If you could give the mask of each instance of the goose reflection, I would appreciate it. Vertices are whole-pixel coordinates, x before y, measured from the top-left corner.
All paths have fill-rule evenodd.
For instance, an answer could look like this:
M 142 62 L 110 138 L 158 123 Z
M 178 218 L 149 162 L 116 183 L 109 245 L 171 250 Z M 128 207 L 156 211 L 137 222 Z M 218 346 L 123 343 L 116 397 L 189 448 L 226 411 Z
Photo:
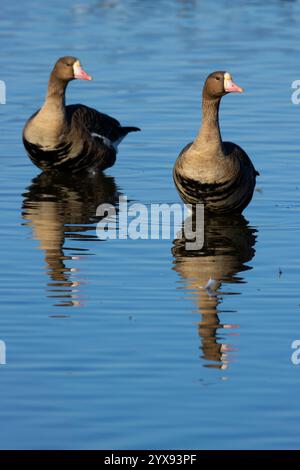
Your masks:
M 245 281 L 237 274 L 252 268 L 246 265 L 253 257 L 255 253 L 254 247 L 256 238 L 256 230 L 248 226 L 248 223 L 243 216 L 229 217 L 210 217 L 205 221 L 204 236 L 204 244 L 202 249 L 198 251 L 185 251 L 185 237 L 175 240 L 172 250 L 175 260 L 173 269 L 178 272 L 185 281 L 185 289 L 193 293 L 196 298 L 197 305 L 201 318 L 198 324 L 198 330 L 201 341 L 202 357 L 205 361 L 204 366 L 222 369 L 226 369 L 232 359 L 232 354 L 230 346 L 226 344 L 221 333 L 223 328 L 235 328 L 239 326 L 221 323 L 219 316 L 222 312 L 220 307 L 224 294 L 220 290 L 223 283 L 238 284 Z
M 67 264 L 78 264 L 82 255 L 91 254 L 89 248 L 82 248 L 82 241 L 98 241 L 95 232 L 95 223 L 100 219 L 96 217 L 96 210 L 99 204 L 106 203 L 116 205 L 119 194 L 114 178 L 100 174 L 89 176 L 69 176 L 56 174 L 52 175 L 46 173 L 42 173 L 37 177 L 33 179 L 25 194 L 22 209 L 22 216 L 27 225 L 31 226 L 33 231 L 33 237 L 40 242 L 39 248 L 44 251 L 48 277 L 50 278 L 47 285 L 48 297 L 54 298 L 57 306 L 80 306 L 80 289 L 81 281 L 78 277 L 78 268 L 74 266 L 67 267 Z M 79 247 L 69 247 L 64 244 L 68 239 L 77 240 Z M 69 250 L 73 254 L 67 254 Z

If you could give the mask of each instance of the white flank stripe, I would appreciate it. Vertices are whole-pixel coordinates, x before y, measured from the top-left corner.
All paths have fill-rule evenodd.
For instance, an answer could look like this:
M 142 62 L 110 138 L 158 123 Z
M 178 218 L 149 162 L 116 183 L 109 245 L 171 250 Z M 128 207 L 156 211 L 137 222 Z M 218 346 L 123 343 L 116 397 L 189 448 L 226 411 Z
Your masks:
M 108 147 L 113 147 L 117 153 L 119 143 L 123 140 L 124 136 L 115 141 L 114 142 L 107 138 L 99 134 L 95 133 L 91 133 L 92 138 L 93 137 L 97 137 L 102 139 L 105 146 L 106 145 Z
M 92 138 L 93 137 L 97 137 L 102 139 L 105 146 L 106 145 L 108 147 L 112 147 L 113 145 L 113 144 L 110 139 L 107 138 L 99 134 L 95 133 L 91 133 Z

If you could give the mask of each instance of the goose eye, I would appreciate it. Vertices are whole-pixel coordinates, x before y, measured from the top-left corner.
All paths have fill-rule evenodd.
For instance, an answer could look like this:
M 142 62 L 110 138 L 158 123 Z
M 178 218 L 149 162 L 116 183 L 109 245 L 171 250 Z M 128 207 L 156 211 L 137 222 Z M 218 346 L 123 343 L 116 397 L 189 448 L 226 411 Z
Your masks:
M 65 65 L 69 66 L 73 66 L 72 65 L 71 63 L 65 63 Z
M 215 77 L 216 80 L 220 81 L 220 77 Z

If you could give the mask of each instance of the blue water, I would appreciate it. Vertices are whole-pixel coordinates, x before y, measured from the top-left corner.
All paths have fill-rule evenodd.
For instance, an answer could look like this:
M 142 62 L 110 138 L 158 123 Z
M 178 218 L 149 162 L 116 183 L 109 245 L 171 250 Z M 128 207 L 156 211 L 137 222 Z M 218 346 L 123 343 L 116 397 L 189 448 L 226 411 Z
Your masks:
M 7 103 L 0 106 L 1 138 L 0 208 L 1 212 L 0 271 L 1 306 L 0 339 L 6 343 L 6 365 L 0 365 L 0 448 L 69 449 L 97 448 L 270 449 L 299 448 L 300 390 L 300 367 L 291 363 L 291 343 L 300 337 L 299 250 L 300 222 L 300 142 L 299 135 L 300 107 L 291 103 L 291 83 L 300 77 L 299 61 L 300 43 L 300 1 L 245 2 L 182 0 L 134 0 L 72 1 L 2 0 L 0 22 L 1 79 L 7 84 Z M 224 97 L 220 113 L 223 138 L 237 142 L 247 151 L 260 173 L 255 194 L 241 221 L 208 222 L 204 249 L 192 257 L 182 249 L 182 240 L 99 240 L 96 235 L 96 208 L 101 201 L 117 205 L 119 193 L 127 196 L 130 201 L 147 204 L 180 202 L 172 180 L 172 166 L 181 148 L 195 137 L 200 121 L 200 100 L 202 83 L 210 71 L 229 70 L 237 83 L 247 91 L 242 95 Z M 26 157 L 20 136 L 25 120 L 41 105 L 50 71 L 55 60 L 66 53 L 79 57 L 94 82 L 74 82 L 68 87 L 67 103 L 83 102 L 117 118 L 125 125 L 141 126 L 143 132 L 128 136 L 121 145 L 116 165 L 94 180 L 45 179 Z M 215 294 L 203 289 L 210 276 L 220 282 Z

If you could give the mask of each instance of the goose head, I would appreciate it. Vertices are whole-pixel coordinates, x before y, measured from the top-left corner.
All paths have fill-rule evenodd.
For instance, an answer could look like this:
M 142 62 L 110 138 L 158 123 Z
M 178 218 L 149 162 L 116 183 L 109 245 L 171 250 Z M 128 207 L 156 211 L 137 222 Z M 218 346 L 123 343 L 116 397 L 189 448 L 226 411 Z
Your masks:
M 223 71 L 217 71 L 210 74 L 207 78 L 203 88 L 203 95 L 205 99 L 219 99 L 223 96 L 229 93 L 235 92 L 242 93 L 244 90 L 236 84 L 234 82 L 230 73 Z
M 59 59 L 58 59 L 54 66 L 53 73 L 58 79 L 68 82 L 74 79 L 91 80 L 93 79 L 88 73 L 84 71 L 78 58 L 71 56 L 65 56 Z

